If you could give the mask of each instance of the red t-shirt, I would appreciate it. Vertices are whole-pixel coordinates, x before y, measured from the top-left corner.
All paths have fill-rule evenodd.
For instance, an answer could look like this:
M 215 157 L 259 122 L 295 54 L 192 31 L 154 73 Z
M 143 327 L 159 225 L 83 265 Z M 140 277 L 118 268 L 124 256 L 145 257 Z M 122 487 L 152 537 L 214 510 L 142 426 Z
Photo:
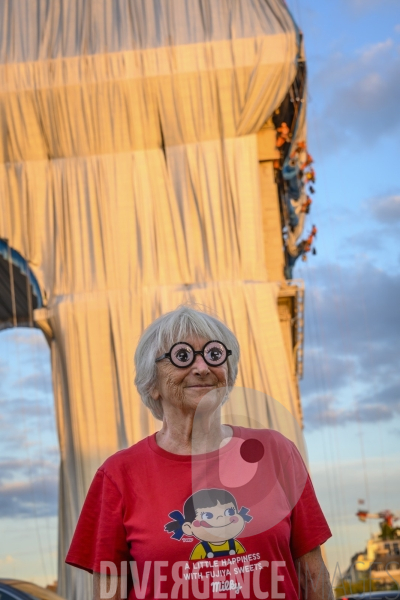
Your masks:
M 294 561 L 326 541 L 332 535 L 318 503 L 304 463 L 295 445 L 276 431 L 232 427 L 234 436 L 221 450 L 191 457 L 169 453 L 158 446 L 154 435 L 110 457 L 97 471 L 84 504 L 66 560 L 70 564 L 91 572 L 119 574 L 126 581 L 128 599 L 181 598 L 281 598 L 292 599 L 300 597 Z

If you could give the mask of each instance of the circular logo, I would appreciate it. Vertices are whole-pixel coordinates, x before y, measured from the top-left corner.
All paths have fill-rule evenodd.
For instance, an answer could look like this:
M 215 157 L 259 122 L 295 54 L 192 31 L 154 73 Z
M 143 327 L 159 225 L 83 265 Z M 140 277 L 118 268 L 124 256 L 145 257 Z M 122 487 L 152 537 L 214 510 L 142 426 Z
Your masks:
M 263 458 L 265 450 L 264 449 L 264 445 L 257 439 L 249 438 L 243 442 L 240 448 L 240 454 L 243 460 L 248 463 L 257 463 Z
M 192 492 L 194 500 L 207 505 L 196 507 L 201 514 L 214 516 L 204 525 L 201 520 L 200 526 L 204 528 L 204 535 L 211 538 L 220 533 L 216 515 L 221 512 L 228 523 L 225 527 L 240 531 L 240 538 L 256 535 L 271 529 L 287 519 L 301 496 L 308 479 L 305 445 L 300 424 L 295 416 L 281 404 L 265 394 L 246 388 L 222 388 L 207 394 L 199 402 L 193 424 L 193 439 L 202 439 L 202 454 L 192 454 Z M 227 437 L 215 448 L 215 433 L 223 423 Z

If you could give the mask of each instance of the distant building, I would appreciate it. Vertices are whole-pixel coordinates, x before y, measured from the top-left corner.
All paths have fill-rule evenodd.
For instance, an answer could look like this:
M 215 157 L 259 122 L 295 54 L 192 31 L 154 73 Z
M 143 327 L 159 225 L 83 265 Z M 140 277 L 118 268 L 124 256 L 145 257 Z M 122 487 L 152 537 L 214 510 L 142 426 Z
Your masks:
M 351 559 L 351 564 L 343 576 L 344 580 L 352 584 L 365 580 L 371 580 L 385 587 L 389 587 L 394 583 L 400 584 L 400 536 L 391 540 L 385 539 L 379 534 L 373 534 L 367 544 L 366 550 L 362 553 L 355 554 Z

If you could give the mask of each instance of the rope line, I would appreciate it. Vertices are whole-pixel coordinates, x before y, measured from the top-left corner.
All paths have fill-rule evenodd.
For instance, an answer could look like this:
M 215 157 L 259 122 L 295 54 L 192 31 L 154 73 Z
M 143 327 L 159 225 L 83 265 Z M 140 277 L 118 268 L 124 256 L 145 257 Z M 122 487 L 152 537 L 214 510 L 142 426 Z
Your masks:
M 9 266 L 10 286 L 11 300 L 12 306 L 13 326 L 17 328 L 17 320 L 16 299 L 15 295 L 14 274 L 14 270 L 13 272 L 14 267 L 12 261 L 11 249 L 7 240 L 8 260 Z
M 337 435 L 337 419 L 335 413 L 333 416 L 333 423 L 330 423 L 327 416 L 326 422 L 328 429 L 329 441 L 331 452 L 331 457 L 334 469 L 334 488 L 335 500 L 339 509 L 343 516 L 346 514 L 344 499 L 346 495 L 344 489 L 341 470 L 340 466 L 341 460 Z M 317 333 L 317 346 L 323 349 L 327 347 L 322 325 L 323 321 L 320 317 L 319 312 L 315 306 L 312 311 L 315 317 L 315 321 Z M 322 390 L 326 398 L 328 393 L 332 388 L 332 379 L 330 375 L 330 366 L 329 361 L 325 361 L 326 372 L 328 376 L 328 383 L 325 376 L 325 369 L 320 370 L 321 376 Z M 347 550 L 351 556 L 348 526 L 346 522 L 344 524 L 345 534 L 342 539 L 343 546 L 347 546 Z M 307 268 L 308 273 L 312 289 L 316 289 L 315 283 L 311 274 L 313 269 Z M 321 320 L 321 326 L 318 325 Z M 333 448 L 336 452 L 336 457 L 335 454 Z

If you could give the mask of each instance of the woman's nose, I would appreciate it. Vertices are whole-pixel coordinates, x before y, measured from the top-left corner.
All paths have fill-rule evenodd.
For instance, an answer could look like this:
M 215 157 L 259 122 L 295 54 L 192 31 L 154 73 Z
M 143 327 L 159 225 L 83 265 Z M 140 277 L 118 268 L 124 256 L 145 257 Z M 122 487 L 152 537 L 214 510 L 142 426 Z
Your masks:
M 209 368 L 203 357 L 199 354 L 197 354 L 195 358 L 195 360 L 193 364 L 193 369 L 198 372 L 201 373 L 205 372 L 209 372 Z

